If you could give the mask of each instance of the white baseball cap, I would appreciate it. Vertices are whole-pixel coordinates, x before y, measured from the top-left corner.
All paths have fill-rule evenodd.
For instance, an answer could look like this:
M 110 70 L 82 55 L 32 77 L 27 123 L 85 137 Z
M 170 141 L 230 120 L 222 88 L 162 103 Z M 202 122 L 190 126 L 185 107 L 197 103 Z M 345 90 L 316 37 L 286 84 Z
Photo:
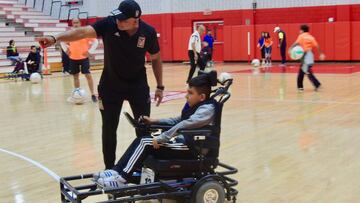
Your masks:
M 274 29 L 274 33 L 279 31 L 280 29 L 280 27 L 275 27 Z

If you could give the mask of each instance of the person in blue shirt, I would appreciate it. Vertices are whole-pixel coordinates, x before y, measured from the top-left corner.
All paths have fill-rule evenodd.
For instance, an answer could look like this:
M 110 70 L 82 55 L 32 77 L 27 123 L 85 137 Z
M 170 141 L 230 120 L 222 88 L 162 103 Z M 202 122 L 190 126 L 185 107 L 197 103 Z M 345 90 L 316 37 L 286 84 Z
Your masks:
M 261 32 L 261 35 L 258 41 L 257 47 L 259 48 L 261 52 L 261 56 L 262 64 L 265 64 L 265 51 L 264 47 L 265 41 L 264 35 L 265 37 L 265 32 Z
M 208 47 L 209 47 L 211 51 L 210 54 L 211 52 L 209 59 L 210 60 L 212 60 L 213 46 L 214 42 L 214 38 L 213 38 L 211 30 L 208 30 L 206 35 L 204 37 L 203 41 L 207 42 L 208 43 Z

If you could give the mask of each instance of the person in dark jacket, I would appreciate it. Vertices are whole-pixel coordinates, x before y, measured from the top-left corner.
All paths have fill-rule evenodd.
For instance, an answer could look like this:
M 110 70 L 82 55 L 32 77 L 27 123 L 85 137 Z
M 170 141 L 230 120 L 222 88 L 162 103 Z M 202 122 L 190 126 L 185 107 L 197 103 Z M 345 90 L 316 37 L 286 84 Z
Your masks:
M 202 64 L 198 64 L 201 65 L 201 69 L 204 70 L 208 62 L 211 61 L 212 55 L 212 49 L 207 42 L 204 41 L 202 44 L 203 44 L 203 47 L 200 53 L 201 61 L 202 59 Z
M 27 65 L 28 71 L 30 74 L 34 72 L 38 72 L 39 71 L 40 61 L 40 55 L 36 47 L 37 46 L 31 46 L 31 50 L 26 60 L 25 61 Z

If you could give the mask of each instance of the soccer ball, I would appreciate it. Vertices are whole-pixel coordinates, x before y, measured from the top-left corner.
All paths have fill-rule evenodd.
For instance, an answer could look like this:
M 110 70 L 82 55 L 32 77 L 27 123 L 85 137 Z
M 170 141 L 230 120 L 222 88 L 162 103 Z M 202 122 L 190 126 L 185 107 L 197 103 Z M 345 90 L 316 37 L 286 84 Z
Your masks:
M 80 88 L 77 88 L 73 90 L 71 98 L 69 98 L 70 101 L 76 104 L 81 104 L 85 103 L 86 99 L 86 91 L 84 89 Z
M 251 63 L 254 67 L 259 67 L 260 65 L 260 60 L 258 59 L 253 59 Z
M 298 60 L 302 58 L 304 54 L 304 51 L 302 47 L 300 46 L 297 46 L 293 47 L 293 48 L 289 50 L 289 52 L 291 59 L 296 60 Z
M 230 79 L 232 79 L 232 78 L 231 74 L 227 73 L 228 72 L 224 72 L 220 74 L 218 78 L 218 81 L 223 84 L 225 82 Z
M 41 75 L 38 73 L 32 73 L 30 76 L 30 81 L 35 84 L 40 82 L 41 80 Z

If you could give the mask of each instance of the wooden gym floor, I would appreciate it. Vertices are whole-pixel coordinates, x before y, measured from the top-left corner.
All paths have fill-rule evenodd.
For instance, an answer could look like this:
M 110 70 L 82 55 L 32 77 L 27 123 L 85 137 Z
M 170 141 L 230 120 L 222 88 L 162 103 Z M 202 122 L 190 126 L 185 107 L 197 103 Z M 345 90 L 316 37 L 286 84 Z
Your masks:
M 217 71 L 232 71 L 235 81 L 232 87 L 232 97 L 226 105 L 223 114 L 220 161 L 237 167 L 239 171 L 235 177 L 239 182 L 238 189 L 238 203 L 354 203 L 360 201 L 360 86 L 359 73 L 347 74 L 316 74 L 324 87 L 318 92 L 314 92 L 306 77 L 305 82 L 305 92 L 299 94 L 296 89 L 296 73 L 262 73 L 257 75 L 241 71 L 251 67 L 241 64 L 216 64 Z M 72 77 L 63 77 L 57 73 L 44 79 L 41 84 L 30 84 L 29 82 L 0 80 L 0 203 L 40 202 L 49 203 L 60 202 L 59 183 L 55 180 L 60 176 L 67 176 L 98 171 L 103 168 L 101 145 L 101 118 L 97 105 L 90 102 L 83 105 L 73 105 L 65 102 L 72 89 Z M 185 80 L 188 70 L 187 65 L 177 64 L 165 64 L 164 73 L 164 82 L 167 91 L 180 91 L 185 89 Z M 134 138 L 134 131 L 122 116 L 118 131 L 118 145 L 117 156 L 119 157 Z M 164 103 L 159 107 L 152 106 L 152 117 L 165 117 L 177 115 L 184 103 L 183 98 Z M 148 77 L 153 91 L 155 86 L 153 74 L 149 69 Z M 93 74 L 96 85 L 101 74 L 98 70 Z M 83 76 L 80 83 L 86 88 L 86 82 Z M 131 111 L 127 103 L 122 110 Z

